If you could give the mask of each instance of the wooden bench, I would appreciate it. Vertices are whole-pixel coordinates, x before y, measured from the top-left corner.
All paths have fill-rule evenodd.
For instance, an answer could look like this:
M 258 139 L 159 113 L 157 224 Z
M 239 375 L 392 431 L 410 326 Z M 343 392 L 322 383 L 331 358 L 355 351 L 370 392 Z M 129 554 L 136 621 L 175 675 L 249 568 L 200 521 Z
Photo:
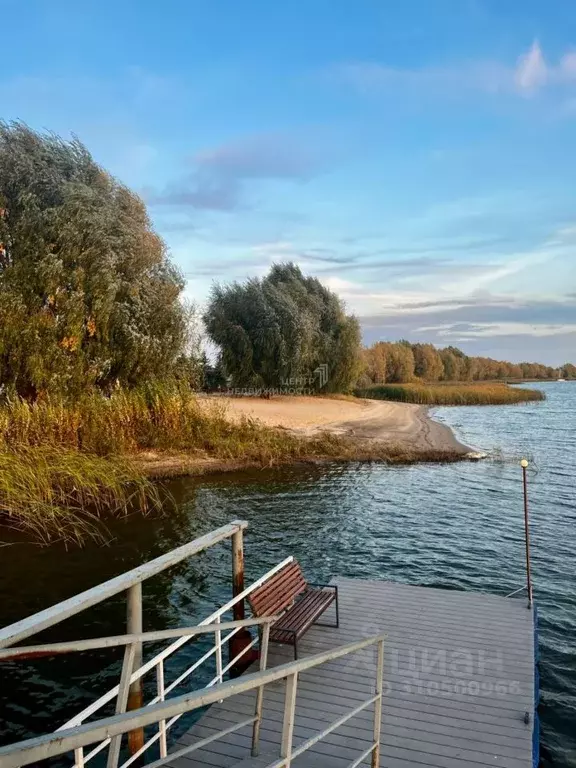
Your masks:
M 336 621 L 334 625 L 319 624 L 319 626 L 339 626 L 338 587 L 334 585 L 313 584 L 306 581 L 298 561 L 292 561 L 271 577 L 261 586 L 252 592 L 248 598 L 254 617 L 281 615 L 271 628 L 270 635 L 271 641 L 294 646 L 294 658 L 298 659 L 298 641 L 326 610 L 335 601 Z

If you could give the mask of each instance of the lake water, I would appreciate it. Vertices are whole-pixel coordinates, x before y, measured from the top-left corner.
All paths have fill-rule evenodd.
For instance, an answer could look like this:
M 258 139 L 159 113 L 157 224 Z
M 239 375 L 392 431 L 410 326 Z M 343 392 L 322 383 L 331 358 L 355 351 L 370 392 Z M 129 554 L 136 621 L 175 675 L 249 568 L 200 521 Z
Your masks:
M 311 580 L 324 581 L 335 575 L 388 579 L 416 584 L 505 594 L 525 582 L 520 456 L 529 456 L 534 586 L 540 619 L 541 729 L 543 766 L 576 767 L 576 382 L 535 385 L 547 392 L 547 401 L 519 406 L 437 409 L 435 417 L 453 427 L 462 441 L 492 454 L 486 462 L 397 468 L 357 465 L 271 470 L 173 482 L 172 489 L 179 508 L 165 517 L 117 521 L 110 527 L 114 539 L 107 548 L 90 544 L 80 551 L 17 545 L 1 549 L 0 626 L 11 622 L 151 558 L 235 518 L 247 519 L 246 564 L 248 577 L 255 577 L 290 553 L 298 557 Z M 119 655 L 115 652 L 94 652 L 55 659 L 4 664 L 0 689 L 0 737 L 3 743 L 52 729 L 117 682 Z M 229 551 L 218 547 L 146 583 L 144 592 L 146 629 L 176 626 L 202 619 L 229 591 Z M 124 604 L 120 597 L 44 634 L 50 640 L 123 632 Z M 191 646 L 189 657 L 199 652 Z

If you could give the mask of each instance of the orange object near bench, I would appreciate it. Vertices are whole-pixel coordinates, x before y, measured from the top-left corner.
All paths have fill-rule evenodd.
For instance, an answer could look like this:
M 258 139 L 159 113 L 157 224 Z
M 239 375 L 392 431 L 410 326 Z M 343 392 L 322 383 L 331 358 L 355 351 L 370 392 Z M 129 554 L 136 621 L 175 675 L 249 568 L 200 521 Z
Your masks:
M 280 617 L 272 626 L 270 632 L 270 641 L 294 646 L 294 658 L 298 659 L 298 641 L 313 624 L 339 627 L 338 586 L 332 585 L 307 583 L 298 561 L 291 561 L 247 597 L 255 617 L 271 616 L 280 613 Z M 317 620 L 334 601 L 336 612 L 336 621 L 334 625 L 317 624 Z

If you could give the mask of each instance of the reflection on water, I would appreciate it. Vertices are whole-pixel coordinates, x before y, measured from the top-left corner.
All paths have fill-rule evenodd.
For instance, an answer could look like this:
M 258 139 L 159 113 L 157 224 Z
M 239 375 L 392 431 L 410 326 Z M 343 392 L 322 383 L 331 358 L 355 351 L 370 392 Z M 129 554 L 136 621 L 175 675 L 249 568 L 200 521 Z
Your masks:
M 152 558 L 236 517 L 250 521 L 246 542 L 247 578 L 256 577 L 290 553 L 298 557 L 311 580 L 324 581 L 335 575 L 387 579 L 441 587 L 505 593 L 524 583 L 521 477 L 517 462 L 493 461 L 484 463 L 400 468 L 359 465 L 253 472 L 174 482 L 171 487 L 179 508 L 163 518 L 132 518 L 112 524 L 113 541 L 107 549 L 89 544 L 84 550 L 40 549 L 24 545 L 2 549 L 0 624 L 6 624 Z M 575 766 L 576 670 L 576 579 L 574 566 L 576 506 L 573 474 L 576 456 L 576 384 L 544 384 L 549 400 L 517 407 L 438 409 L 437 418 L 454 426 L 464 441 L 484 449 L 500 449 L 504 458 L 529 453 L 534 459 L 531 480 L 534 582 L 541 623 L 542 736 L 544 765 Z M 0 697 L 3 742 L 54 728 L 118 681 L 119 652 L 106 651 L 5 666 Z M 144 589 L 146 630 L 197 622 L 230 593 L 230 544 L 215 548 L 147 582 Z M 123 632 L 124 604 L 121 596 L 44 634 L 50 640 Z M 199 651 L 190 647 L 187 661 Z M 172 676 L 185 665 L 181 659 Z

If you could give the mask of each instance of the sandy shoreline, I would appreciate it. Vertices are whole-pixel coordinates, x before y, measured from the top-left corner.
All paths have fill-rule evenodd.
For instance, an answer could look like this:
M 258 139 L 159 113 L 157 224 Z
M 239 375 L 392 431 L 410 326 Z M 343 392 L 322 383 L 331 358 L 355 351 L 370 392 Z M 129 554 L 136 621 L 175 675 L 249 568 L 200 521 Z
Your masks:
M 376 441 L 405 446 L 418 450 L 432 449 L 467 453 L 471 450 L 459 442 L 450 428 L 433 420 L 429 415 L 429 407 L 411 404 L 367 399 L 339 399 L 312 397 L 295 397 L 285 396 L 268 400 L 256 398 L 221 398 L 231 418 L 249 415 L 270 426 L 280 427 L 307 436 L 328 432 L 364 441 Z
M 351 461 L 375 461 L 381 453 L 377 447 L 390 446 L 392 453 L 406 451 L 410 461 L 451 461 L 466 457 L 472 451 L 457 440 L 450 428 L 431 419 L 426 406 L 365 399 L 302 397 L 283 396 L 270 399 L 250 398 L 209 397 L 202 399 L 208 407 L 221 406 L 229 420 L 238 420 L 246 416 L 256 419 L 268 426 L 286 430 L 303 437 L 312 437 L 326 432 L 349 439 L 348 445 L 357 446 L 357 453 L 347 451 L 340 460 Z M 183 453 L 165 454 L 146 452 L 135 457 L 136 464 L 148 476 L 157 478 L 225 472 L 263 466 L 259 461 L 245 459 L 220 459 Z M 321 463 L 325 461 L 337 461 L 338 457 L 324 458 L 313 455 L 299 460 L 306 463 Z

